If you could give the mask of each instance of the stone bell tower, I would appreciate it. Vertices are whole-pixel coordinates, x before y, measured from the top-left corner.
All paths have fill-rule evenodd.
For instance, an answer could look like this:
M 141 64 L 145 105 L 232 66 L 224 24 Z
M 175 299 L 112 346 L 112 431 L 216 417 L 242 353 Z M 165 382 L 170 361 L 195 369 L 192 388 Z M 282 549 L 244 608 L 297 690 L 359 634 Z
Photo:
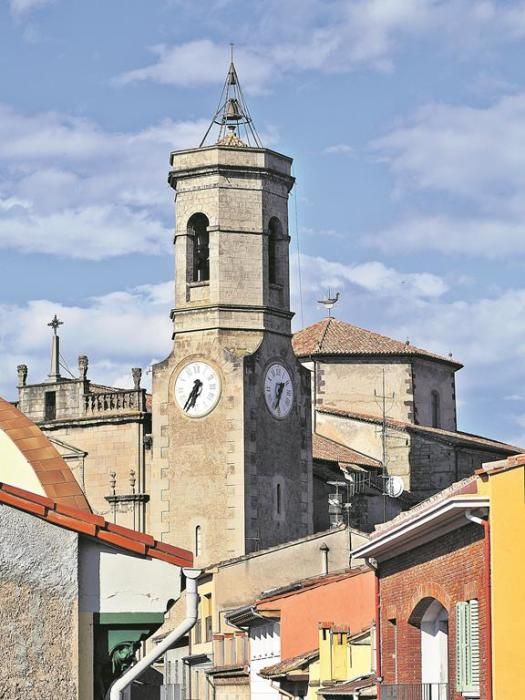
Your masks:
M 176 193 L 175 265 L 176 269 L 175 306 L 172 312 L 174 346 L 169 358 L 153 367 L 153 446 L 150 530 L 158 537 L 194 550 L 198 566 L 230 558 L 309 534 L 312 528 L 312 484 L 309 374 L 296 359 L 292 349 L 289 272 L 288 197 L 294 181 L 289 157 L 262 147 L 242 95 L 235 67 L 231 62 L 219 108 L 199 148 L 172 152 L 169 182 Z

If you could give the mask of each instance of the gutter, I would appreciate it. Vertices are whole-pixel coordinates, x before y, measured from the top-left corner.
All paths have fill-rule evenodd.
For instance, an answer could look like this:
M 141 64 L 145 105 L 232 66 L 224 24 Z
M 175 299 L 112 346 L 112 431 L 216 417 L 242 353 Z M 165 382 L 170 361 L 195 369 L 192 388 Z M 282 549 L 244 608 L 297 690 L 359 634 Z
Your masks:
M 491 587 L 491 553 L 490 530 L 490 524 L 488 519 L 486 520 L 473 515 L 471 510 L 466 510 L 465 515 L 466 519 L 474 523 L 482 526 L 484 530 L 484 593 L 486 601 L 486 614 L 487 620 L 485 638 L 486 678 L 486 696 L 487 700 L 492 700 L 493 694 L 493 682 L 492 678 L 493 674 L 492 651 L 492 610 Z
M 165 637 L 163 641 L 132 666 L 111 685 L 109 700 L 123 700 L 123 691 L 131 685 L 131 683 L 159 658 L 177 641 L 182 637 L 194 626 L 197 619 L 198 602 L 199 598 L 197 591 L 197 579 L 202 570 L 185 568 L 182 571 L 187 580 L 186 595 L 186 619 Z

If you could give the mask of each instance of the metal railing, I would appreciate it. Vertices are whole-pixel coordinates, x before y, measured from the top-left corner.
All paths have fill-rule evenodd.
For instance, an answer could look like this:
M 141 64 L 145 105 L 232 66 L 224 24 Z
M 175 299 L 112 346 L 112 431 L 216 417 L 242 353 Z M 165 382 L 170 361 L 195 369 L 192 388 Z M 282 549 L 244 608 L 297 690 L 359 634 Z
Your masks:
M 381 685 L 381 696 L 382 700 L 449 700 L 449 683 L 424 683 L 422 684 L 409 684 Z

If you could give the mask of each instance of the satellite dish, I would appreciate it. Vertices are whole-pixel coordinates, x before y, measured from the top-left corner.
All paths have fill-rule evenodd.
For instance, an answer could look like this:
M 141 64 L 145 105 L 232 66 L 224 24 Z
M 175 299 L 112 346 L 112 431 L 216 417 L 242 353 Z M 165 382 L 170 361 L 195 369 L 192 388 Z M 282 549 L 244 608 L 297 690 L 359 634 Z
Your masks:
M 385 495 L 387 495 L 393 498 L 397 498 L 403 493 L 404 489 L 404 483 L 402 478 L 398 476 L 390 476 L 385 479 L 384 488 Z

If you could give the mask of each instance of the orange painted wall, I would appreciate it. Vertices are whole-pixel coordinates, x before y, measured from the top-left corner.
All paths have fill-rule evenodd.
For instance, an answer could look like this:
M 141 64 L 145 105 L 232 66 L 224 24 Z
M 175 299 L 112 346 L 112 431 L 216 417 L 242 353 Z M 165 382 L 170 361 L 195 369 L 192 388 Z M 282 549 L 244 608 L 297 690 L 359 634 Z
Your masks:
M 332 622 L 337 625 L 349 625 L 351 632 L 357 632 L 373 623 L 375 615 L 375 577 L 373 571 L 365 571 L 361 573 L 333 581 L 328 580 L 325 584 L 282 595 L 256 604 L 258 610 L 281 610 L 281 658 L 285 659 L 318 648 L 318 628 L 320 622 Z

